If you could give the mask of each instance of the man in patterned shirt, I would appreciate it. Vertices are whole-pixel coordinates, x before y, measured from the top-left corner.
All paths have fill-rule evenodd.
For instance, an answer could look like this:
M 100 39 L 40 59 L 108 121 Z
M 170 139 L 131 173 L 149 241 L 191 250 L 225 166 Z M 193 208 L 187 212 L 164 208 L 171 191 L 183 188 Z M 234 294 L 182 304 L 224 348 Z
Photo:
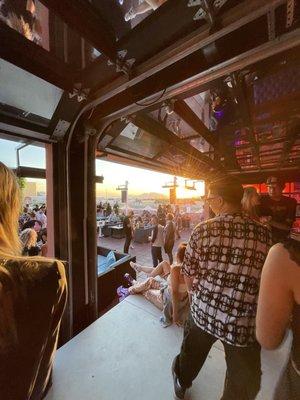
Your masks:
M 176 399 L 184 399 L 186 390 L 190 387 L 201 369 L 214 342 L 219 339 L 223 344 L 226 356 L 227 370 L 222 400 L 250 400 L 255 398 L 260 388 L 261 371 L 260 358 L 260 348 L 255 339 L 255 319 L 260 277 L 265 258 L 271 244 L 271 234 L 268 228 L 241 213 L 241 201 L 244 191 L 240 184 L 232 181 L 220 180 L 210 184 L 206 201 L 217 217 L 200 223 L 194 230 L 189 241 L 182 268 L 190 295 L 191 305 L 191 313 L 185 327 L 184 336 L 180 354 L 174 359 L 172 367 Z

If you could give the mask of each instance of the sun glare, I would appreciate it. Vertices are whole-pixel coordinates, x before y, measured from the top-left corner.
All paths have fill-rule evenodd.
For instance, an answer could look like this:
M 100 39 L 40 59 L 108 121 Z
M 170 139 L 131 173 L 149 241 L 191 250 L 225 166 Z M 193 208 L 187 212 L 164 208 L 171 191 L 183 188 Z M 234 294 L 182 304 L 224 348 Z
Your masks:
M 188 189 L 185 188 L 184 181 L 180 183 L 181 179 L 179 179 L 179 185 L 180 185 L 177 189 L 177 198 L 182 199 L 194 198 L 198 198 L 204 195 L 205 193 L 205 186 L 203 181 L 196 182 L 195 185 L 196 190 L 192 190 Z

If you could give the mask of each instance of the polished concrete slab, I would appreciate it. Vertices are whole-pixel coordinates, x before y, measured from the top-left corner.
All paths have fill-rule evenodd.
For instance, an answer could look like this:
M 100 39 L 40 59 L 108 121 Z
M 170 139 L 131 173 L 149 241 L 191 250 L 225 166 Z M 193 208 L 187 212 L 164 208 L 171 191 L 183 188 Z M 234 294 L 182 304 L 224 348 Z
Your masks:
M 173 358 L 179 351 L 182 338 L 182 329 L 174 326 L 162 328 L 159 322 L 160 311 L 141 296 L 130 296 L 103 316 L 64 346 L 57 352 L 53 377 L 53 386 L 45 400 L 167 400 L 173 398 L 171 373 L 170 366 Z M 195 381 L 190 394 L 190 399 L 218 400 L 221 396 L 225 372 L 224 354 L 221 343 L 217 342 L 211 351 L 203 369 Z M 288 342 L 279 351 L 263 353 L 263 379 L 261 392 L 257 400 L 271 400 L 274 386 L 286 357 Z

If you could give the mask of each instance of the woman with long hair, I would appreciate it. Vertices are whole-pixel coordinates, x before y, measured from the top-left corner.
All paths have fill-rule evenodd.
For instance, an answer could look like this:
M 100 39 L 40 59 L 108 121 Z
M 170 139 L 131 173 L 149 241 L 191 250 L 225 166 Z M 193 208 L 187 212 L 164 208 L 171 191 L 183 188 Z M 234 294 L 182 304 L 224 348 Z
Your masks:
M 258 220 L 259 220 L 259 212 L 260 198 L 255 187 L 249 186 L 244 188 L 244 194 L 241 202 L 243 211 L 248 214 L 251 218 Z
M 290 356 L 288 362 L 275 391 L 274 400 L 295 400 L 300 399 L 300 234 L 293 234 L 284 244 L 278 243 L 271 248 L 264 265 L 261 279 L 261 283 L 258 304 L 256 335 L 258 340 L 263 347 L 270 350 L 275 349 L 281 344 L 285 336 L 287 329 L 291 327 L 293 334 L 293 341 Z
M 43 398 L 51 384 L 51 374 L 53 362 L 53 355 L 56 349 L 61 319 L 67 297 L 65 271 L 61 262 L 40 257 L 27 257 L 21 256 L 22 249 L 18 235 L 18 220 L 20 209 L 20 196 L 17 180 L 13 172 L 0 162 L 0 399 L 11 400 L 39 400 Z

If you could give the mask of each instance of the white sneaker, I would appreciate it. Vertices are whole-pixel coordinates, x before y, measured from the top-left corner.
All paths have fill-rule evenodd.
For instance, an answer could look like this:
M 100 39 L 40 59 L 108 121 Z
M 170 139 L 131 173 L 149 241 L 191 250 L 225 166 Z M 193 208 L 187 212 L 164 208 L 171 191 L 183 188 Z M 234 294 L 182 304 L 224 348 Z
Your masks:
M 141 272 L 141 268 L 138 264 L 133 262 L 134 261 L 130 261 L 130 266 L 137 272 Z
M 129 11 L 125 14 L 124 19 L 127 22 L 135 18 L 136 16 L 136 14 L 132 6 Z

